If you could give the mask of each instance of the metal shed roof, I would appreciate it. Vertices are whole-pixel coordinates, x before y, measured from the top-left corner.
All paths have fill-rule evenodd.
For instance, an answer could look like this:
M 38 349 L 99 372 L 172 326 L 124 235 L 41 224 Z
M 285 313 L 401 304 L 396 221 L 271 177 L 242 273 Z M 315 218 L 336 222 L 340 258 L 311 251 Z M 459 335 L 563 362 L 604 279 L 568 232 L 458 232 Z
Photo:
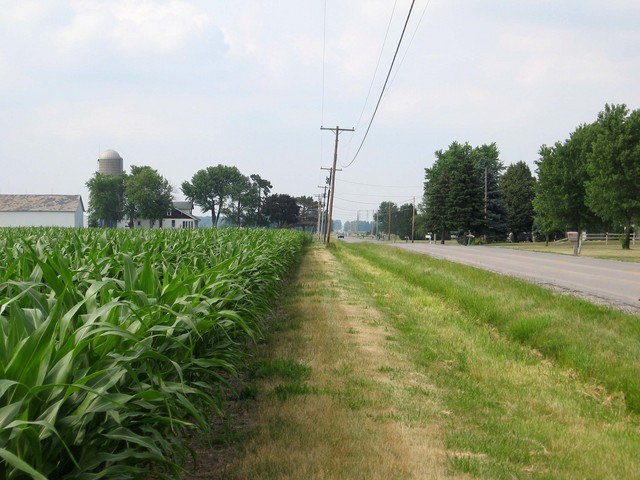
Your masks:
M 2 194 L 0 197 L 0 212 L 74 212 L 78 210 L 78 202 L 84 212 L 84 206 L 80 195 L 20 195 Z

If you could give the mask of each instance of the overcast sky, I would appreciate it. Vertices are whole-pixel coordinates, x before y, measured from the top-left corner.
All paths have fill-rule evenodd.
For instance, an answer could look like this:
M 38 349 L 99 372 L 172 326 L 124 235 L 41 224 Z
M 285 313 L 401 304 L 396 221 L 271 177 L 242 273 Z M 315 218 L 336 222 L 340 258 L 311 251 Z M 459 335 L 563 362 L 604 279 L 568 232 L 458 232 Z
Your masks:
M 105 149 L 118 150 L 128 171 L 131 165 L 150 165 L 171 181 L 177 198 L 183 197 L 179 185 L 200 169 L 220 164 L 237 166 L 244 175 L 256 173 L 273 182 L 273 194 L 318 195 L 333 157 L 334 134 L 319 127 L 357 128 L 355 133 L 341 133 L 338 164 L 345 166 L 353 160 L 377 101 L 412 0 L 4 0 L 0 12 L 0 193 L 31 193 L 82 194 L 86 206 L 89 198 L 85 183 L 96 172 L 98 154 Z M 433 164 L 434 152 L 456 141 L 477 145 L 496 142 L 505 166 L 523 159 L 533 168 L 540 146 L 565 139 L 580 123 L 593 121 L 607 103 L 626 103 L 631 110 L 640 108 L 640 2 L 636 0 L 466 0 L 416 0 L 415 5 L 390 83 L 360 154 L 350 166 L 338 172 L 334 219 L 368 219 L 382 200 L 403 204 L 421 196 L 425 168 Z

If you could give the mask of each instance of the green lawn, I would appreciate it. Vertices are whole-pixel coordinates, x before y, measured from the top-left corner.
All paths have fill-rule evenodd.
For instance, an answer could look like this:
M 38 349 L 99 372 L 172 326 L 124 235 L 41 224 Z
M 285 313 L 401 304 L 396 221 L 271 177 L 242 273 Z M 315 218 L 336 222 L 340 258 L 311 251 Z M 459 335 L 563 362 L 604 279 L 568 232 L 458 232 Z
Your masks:
M 630 250 L 623 250 L 617 241 L 611 241 L 607 244 L 603 241 L 589 241 L 583 243 L 581 254 L 582 256 L 622 261 L 636 262 L 640 262 L 640 242 L 636 242 L 635 246 L 632 244 Z M 573 255 L 573 244 L 566 243 L 561 243 L 555 244 L 551 241 L 547 247 L 544 242 L 537 242 L 533 243 L 505 243 L 490 245 L 521 250 L 561 254 Z

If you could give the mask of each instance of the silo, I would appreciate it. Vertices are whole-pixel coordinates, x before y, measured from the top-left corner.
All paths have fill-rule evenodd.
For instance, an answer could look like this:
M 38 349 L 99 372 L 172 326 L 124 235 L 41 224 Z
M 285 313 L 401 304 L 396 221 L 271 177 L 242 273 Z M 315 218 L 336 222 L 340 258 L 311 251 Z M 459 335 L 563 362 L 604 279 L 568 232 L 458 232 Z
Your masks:
M 119 175 L 123 173 L 123 160 L 121 156 L 114 150 L 109 149 L 104 151 L 99 155 L 98 162 L 99 167 L 98 169 L 98 173 L 106 175 Z

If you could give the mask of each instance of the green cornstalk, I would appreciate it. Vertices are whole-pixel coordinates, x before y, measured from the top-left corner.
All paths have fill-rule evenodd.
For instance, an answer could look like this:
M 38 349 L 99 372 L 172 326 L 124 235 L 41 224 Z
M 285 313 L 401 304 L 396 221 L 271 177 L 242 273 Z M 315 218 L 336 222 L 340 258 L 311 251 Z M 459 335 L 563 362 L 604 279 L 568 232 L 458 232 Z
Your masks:
M 260 320 L 268 311 L 279 290 L 280 283 L 299 256 L 306 237 L 297 232 L 257 230 L 86 230 L 25 228 L 0 230 L 0 478 L 140 478 L 151 473 L 164 478 L 178 478 L 186 448 L 182 441 L 184 431 L 195 429 L 206 430 L 209 423 L 203 411 L 221 411 L 218 392 L 225 380 L 240 368 L 246 342 L 260 336 Z

